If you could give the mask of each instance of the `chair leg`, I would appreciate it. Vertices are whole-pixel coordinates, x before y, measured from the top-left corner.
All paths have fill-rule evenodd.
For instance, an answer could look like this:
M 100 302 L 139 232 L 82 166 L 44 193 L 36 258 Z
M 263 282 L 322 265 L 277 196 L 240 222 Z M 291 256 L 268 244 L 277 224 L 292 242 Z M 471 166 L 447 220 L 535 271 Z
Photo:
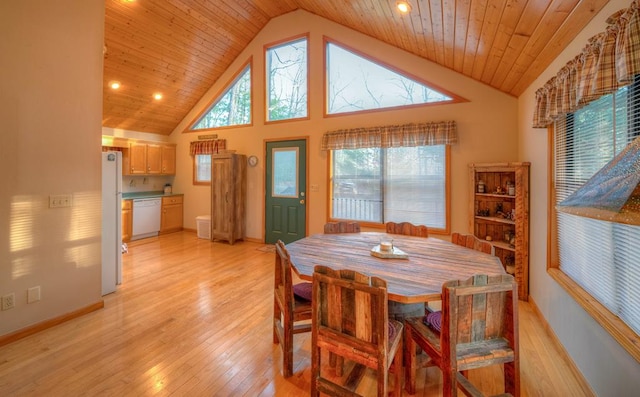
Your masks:
M 377 379 L 377 397 L 388 397 L 388 373 L 384 367 L 383 363 L 379 362 L 376 375 Z
M 405 390 L 410 394 L 415 394 L 416 382 L 416 368 L 417 364 L 416 353 L 416 344 L 412 337 L 410 328 L 405 323 L 404 336 L 404 344 L 405 342 L 404 351 L 405 379 Z
M 289 377 L 293 375 L 293 339 L 292 324 L 288 323 L 287 319 L 285 319 L 285 324 L 283 324 L 283 332 L 284 340 L 282 344 L 283 358 L 283 375 L 285 378 Z
M 504 363 L 504 383 L 505 393 L 509 393 L 515 397 L 520 397 L 520 386 L 519 371 L 516 370 L 515 362 Z
M 443 370 L 442 373 L 443 392 L 442 397 L 457 397 L 457 371 L 448 369 L 450 370 Z
M 321 350 L 315 346 L 312 342 L 312 350 L 311 355 L 312 353 L 311 362 L 312 366 L 311 371 L 311 378 L 310 380 L 311 386 L 310 397 L 319 397 L 320 394 L 317 388 L 317 381 L 320 375 L 321 363 Z
M 273 341 L 274 345 L 279 343 L 279 339 L 277 331 L 278 324 L 280 323 L 281 319 L 281 313 L 282 313 L 276 300 L 277 299 L 274 299 L 274 303 L 273 322 Z
M 402 338 L 399 343 L 398 349 L 394 357 L 393 362 L 393 371 L 395 375 L 394 384 L 394 397 L 402 397 L 402 381 L 403 347 L 403 343 Z

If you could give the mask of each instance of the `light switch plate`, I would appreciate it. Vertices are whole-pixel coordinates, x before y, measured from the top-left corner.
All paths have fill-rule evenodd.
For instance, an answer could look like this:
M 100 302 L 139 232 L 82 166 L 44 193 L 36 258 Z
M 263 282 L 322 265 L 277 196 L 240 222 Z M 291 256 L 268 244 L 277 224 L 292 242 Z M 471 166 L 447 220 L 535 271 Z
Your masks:
M 49 208 L 53 208 L 70 207 L 72 206 L 72 195 L 70 194 L 65 194 L 63 195 L 50 195 L 49 198 Z
M 27 302 L 27 303 L 31 303 L 39 301 L 41 298 L 41 293 L 40 286 L 36 286 L 28 289 Z

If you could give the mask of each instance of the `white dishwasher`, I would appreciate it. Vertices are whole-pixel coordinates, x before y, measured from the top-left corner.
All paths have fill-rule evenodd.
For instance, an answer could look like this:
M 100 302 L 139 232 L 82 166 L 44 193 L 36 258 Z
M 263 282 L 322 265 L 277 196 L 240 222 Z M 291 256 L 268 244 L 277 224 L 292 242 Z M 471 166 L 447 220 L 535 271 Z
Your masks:
M 159 233 L 161 222 L 161 198 L 148 198 L 144 199 L 133 199 L 133 216 L 132 235 L 131 240 L 135 240 L 148 237 L 157 236 Z

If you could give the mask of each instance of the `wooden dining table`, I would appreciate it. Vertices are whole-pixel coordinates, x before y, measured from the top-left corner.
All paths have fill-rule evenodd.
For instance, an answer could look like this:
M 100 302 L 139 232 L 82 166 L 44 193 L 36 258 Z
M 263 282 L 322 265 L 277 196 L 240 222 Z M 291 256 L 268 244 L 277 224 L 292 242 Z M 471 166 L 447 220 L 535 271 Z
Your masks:
M 432 237 L 427 238 L 374 232 L 360 232 L 362 233 L 315 234 L 286 245 L 295 272 L 302 279 L 312 281 L 314 268 L 317 264 L 336 269 L 349 269 L 371 276 L 377 276 L 387 281 L 388 300 L 403 303 L 416 303 L 440 300 L 443 282 L 456 279 L 466 279 L 475 274 L 499 275 L 506 273 L 498 257 L 453 244 L 447 241 Z M 371 255 L 371 250 L 382 242 L 392 242 L 394 247 L 407 254 L 407 259 L 383 258 Z

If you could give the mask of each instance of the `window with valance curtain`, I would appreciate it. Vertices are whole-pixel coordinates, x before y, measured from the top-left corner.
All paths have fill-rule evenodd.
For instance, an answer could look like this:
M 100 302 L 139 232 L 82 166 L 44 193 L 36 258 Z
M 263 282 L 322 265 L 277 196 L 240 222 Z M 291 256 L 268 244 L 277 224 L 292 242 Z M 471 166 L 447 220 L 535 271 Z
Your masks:
M 627 156 L 621 162 L 618 157 L 630 153 L 627 149 L 640 134 L 640 81 L 637 76 L 640 72 L 640 11 L 638 1 L 633 1 L 628 9 L 621 10 L 608 18 L 606 30 L 592 37 L 581 53 L 566 65 L 536 93 L 536 104 L 533 127 L 550 127 L 553 178 L 552 195 L 549 205 L 553 214 L 549 228 L 552 232 L 550 273 L 636 360 L 640 361 L 640 309 L 637 304 L 640 297 L 640 227 L 616 221 L 617 216 L 588 216 L 589 213 L 601 214 L 614 198 L 617 183 L 623 183 L 624 173 L 638 171 L 638 159 Z M 588 196 L 599 191 L 600 197 L 588 197 L 595 209 L 566 207 L 573 197 Z M 628 191 L 638 191 L 637 187 L 629 187 Z M 615 176 L 608 179 L 601 177 L 608 174 Z M 611 169 L 620 170 L 616 177 Z M 632 165 L 631 171 L 621 165 Z M 588 187 L 588 193 L 580 193 Z
M 405 221 L 428 226 L 431 232 L 449 233 L 449 203 L 447 178 L 449 174 L 449 145 L 457 143 L 457 130 L 455 121 L 358 128 L 328 132 L 323 135 L 321 149 L 330 151 L 331 182 L 330 187 L 330 218 L 334 220 L 342 219 L 358 221 L 372 226 L 381 225 L 389 221 L 400 222 Z
M 226 139 L 214 139 L 212 140 L 203 140 L 190 142 L 190 153 L 193 157 L 193 185 L 209 185 L 211 181 L 211 154 L 215 154 L 226 150 Z
M 631 83 L 635 75 L 640 73 L 640 16 L 638 0 L 634 0 L 628 9 L 620 10 L 607 19 L 608 26 L 605 31 L 591 37 L 581 53 L 576 56 L 542 87 L 536 91 L 536 104 L 533 123 L 534 128 L 545 128 L 568 113 L 573 112 L 604 95 L 611 94 L 621 87 Z
M 190 153 L 192 156 L 206 154 L 214 154 L 226 150 L 226 139 L 215 139 L 213 140 L 208 140 L 194 141 L 190 143 Z

